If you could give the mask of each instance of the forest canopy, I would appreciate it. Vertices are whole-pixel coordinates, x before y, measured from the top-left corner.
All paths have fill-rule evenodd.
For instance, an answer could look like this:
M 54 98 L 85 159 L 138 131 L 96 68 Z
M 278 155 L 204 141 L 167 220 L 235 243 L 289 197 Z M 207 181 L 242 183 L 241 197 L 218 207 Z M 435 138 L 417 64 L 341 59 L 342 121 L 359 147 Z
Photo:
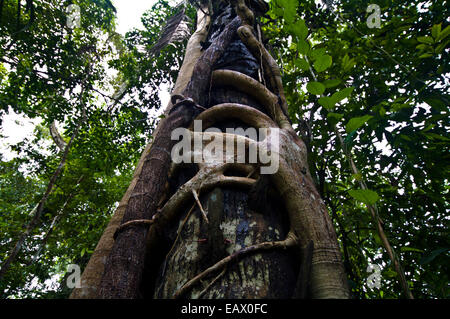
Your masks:
M 449 180 L 450 167 L 449 140 L 450 24 L 449 1 L 352 0 L 332 1 L 294 0 L 269 0 L 270 10 L 260 19 L 266 45 L 279 64 L 293 126 L 308 147 L 310 172 L 334 222 L 353 298 L 405 298 L 405 287 L 394 261 L 400 262 L 407 288 L 415 298 L 448 298 L 450 294 Z M 117 10 L 109 0 L 62 1 L 58 0 L 2 0 L 0 4 L 0 137 L 6 140 L 5 117 L 13 113 L 25 125 L 33 125 L 33 133 L 16 143 L 5 145 L 0 156 L 0 297 L 5 298 L 67 298 L 71 290 L 67 286 L 68 266 L 74 264 L 84 268 L 111 216 L 131 181 L 135 167 L 159 119 L 163 117 L 159 93 L 163 87 L 174 87 L 188 38 L 195 25 L 196 1 L 158 1 L 140 17 L 144 28 L 131 30 L 124 35 L 117 33 Z M 181 36 L 167 38 L 167 21 L 183 11 Z M 377 284 L 370 281 L 379 273 Z

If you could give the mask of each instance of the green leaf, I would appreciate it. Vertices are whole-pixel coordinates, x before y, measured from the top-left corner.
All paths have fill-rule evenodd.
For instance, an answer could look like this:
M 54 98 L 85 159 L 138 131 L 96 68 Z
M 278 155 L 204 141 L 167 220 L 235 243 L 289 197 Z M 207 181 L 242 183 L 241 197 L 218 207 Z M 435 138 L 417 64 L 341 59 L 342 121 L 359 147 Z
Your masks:
M 324 93 L 325 89 L 325 87 L 322 83 L 318 82 L 309 82 L 307 85 L 307 89 L 309 93 L 316 95 L 320 95 Z
M 330 123 L 334 125 L 338 123 L 343 117 L 343 114 L 335 113 L 330 112 L 330 113 L 327 114 L 327 118 L 330 122 Z
M 429 58 L 433 56 L 433 54 L 427 53 L 421 55 L 420 54 L 419 59 L 424 59 Z
M 408 141 L 412 141 L 412 139 L 408 136 L 403 134 L 399 134 L 399 136 L 400 138 L 405 140 Z
M 428 45 L 426 44 L 420 44 L 415 47 L 418 49 L 424 51 L 432 48 Z
M 349 87 L 334 93 L 331 97 L 331 98 L 335 104 L 341 101 L 350 96 L 354 89 L 354 87 Z
M 450 33 L 450 25 L 448 26 L 442 31 L 440 33 L 436 39 L 436 42 L 439 42 L 445 39 Z
M 356 130 L 348 134 L 346 138 L 344 140 L 345 145 L 348 147 L 350 146 L 354 139 L 356 135 Z
M 391 109 L 392 107 L 392 111 L 397 112 L 401 110 L 406 108 L 410 108 L 412 106 L 411 104 L 397 103 L 393 103 Z
M 355 199 L 366 204 L 371 205 L 375 204 L 379 199 L 379 198 L 378 194 L 374 191 L 370 190 L 357 189 L 359 190 L 349 190 L 348 193 Z
M 277 3 L 284 8 L 284 14 L 283 16 L 287 24 L 289 24 L 293 23 L 296 16 L 296 13 L 298 5 L 298 0 L 277 0 Z
M 304 55 L 307 55 L 309 51 L 310 48 L 308 43 L 306 41 L 302 40 L 300 40 L 297 44 L 297 46 L 298 52 Z
M 398 273 L 397 275 L 397 272 L 391 269 L 389 269 L 384 271 L 383 270 L 383 275 L 386 277 L 390 278 L 394 278 L 397 277 Z
M 303 70 L 307 71 L 307 69 L 308 71 L 310 66 L 309 64 L 305 59 L 301 58 L 300 59 L 296 59 L 294 63 L 295 63 L 295 65 Z
M 342 81 L 339 79 L 329 79 L 331 80 L 327 80 L 323 82 L 324 86 L 327 88 L 332 88 L 338 86 Z
M 437 24 L 432 27 L 432 35 L 434 39 L 437 39 L 441 31 L 441 24 Z
M 418 37 L 417 39 L 420 43 L 433 44 L 434 42 L 433 38 L 432 38 L 428 36 L 420 36 L 422 37 Z
M 319 72 L 322 72 L 329 68 L 332 64 L 332 58 L 330 55 L 324 54 L 326 55 L 322 55 L 317 58 L 314 64 L 314 68 Z
M 450 40 L 448 40 L 440 44 L 436 47 L 434 52 L 438 54 L 441 54 L 448 45 L 450 42 Z
M 362 126 L 369 120 L 374 116 L 366 115 L 362 117 L 356 117 L 349 120 L 349 121 L 346 125 L 346 132 L 349 133 L 355 131 Z
M 422 135 L 423 135 L 429 139 L 434 140 L 440 140 L 445 142 L 449 142 L 450 140 L 450 139 L 444 136 L 435 133 L 431 133 L 432 132 L 428 133 L 422 133 Z
M 356 64 L 355 59 L 350 59 L 348 55 L 345 55 L 342 61 L 342 68 L 345 72 L 348 71 L 353 68 Z
M 276 17 L 283 17 L 284 13 L 284 10 L 281 8 L 277 6 L 274 6 L 271 10 L 271 12 L 275 14 Z
M 445 103 L 439 99 L 434 97 L 432 98 L 428 98 L 424 100 L 424 102 L 431 106 L 433 108 L 434 108 L 439 111 L 446 111 L 447 108 Z
M 417 252 L 421 253 L 425 252 L 423 250 L 411 247 L 401 247 L 400 251 L 401 250 L 403 252 Z
M 332 110 L 334 108 L 335 104 L 330 97 L 328 97 L 324 96 L 324 97 L 319 98 L 318 103 L 324 107 L 324 108 L 328 110 Z
M 300 41 L 305 40 L 308 35 L 308 29 L 304 20 L 302 19 L 300 19 L 291 25 L 290 29 L 293 35 L 295 35 Z
M 326 53 L 326 49 L 324 48 L 317 48 L 319 49 L 314 49 L 310 52 L 310 56 L 314 61 Z

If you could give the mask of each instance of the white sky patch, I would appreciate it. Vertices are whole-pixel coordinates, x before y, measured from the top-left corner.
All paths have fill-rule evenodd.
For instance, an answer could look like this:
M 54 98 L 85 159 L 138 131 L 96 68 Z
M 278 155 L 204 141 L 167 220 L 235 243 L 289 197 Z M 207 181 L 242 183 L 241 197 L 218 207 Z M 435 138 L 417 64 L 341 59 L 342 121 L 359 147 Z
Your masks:
M 25 137 L 33 135 L 34 128 L 40 121 L 37 119 L 29 119 L 23 116 L 16 113 L 9 107 L 9 113 L 3 116 L 2 120 L 3 122 L 0 128 L 0 133 L 2 134 L 2 138 L 0 142 L 0 153 L 2 153 L 4 161 L 12 160 L 18 154 L 12 153 L 9 149 L 9 145 L 13 145 L 23 141 Z
M 113 0 L 112 2 L 117 10 L 117 32 L 123 35 L 128 31 L 134 28 L 142 29 L 143 25 L 141 21 L 141 17 L 143 13 L 151 8 L 156 1 L 157 0 Z

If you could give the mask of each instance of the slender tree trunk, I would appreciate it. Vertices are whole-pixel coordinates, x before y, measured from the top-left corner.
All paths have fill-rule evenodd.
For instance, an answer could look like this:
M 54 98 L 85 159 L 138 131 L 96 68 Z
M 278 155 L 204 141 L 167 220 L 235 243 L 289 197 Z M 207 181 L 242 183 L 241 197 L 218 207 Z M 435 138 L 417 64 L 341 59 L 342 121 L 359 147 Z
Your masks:
M 78 134 L 81 125 L 80 121 L 78 125 L 75 129 L 68 143 L 63 145 L 64 149 L 61 150 L 61 159 L 58 166 L 54 172 L 47 185 L 47 188 L 40 201 L 30 213 L 32 217 L 31 221 L 25 226 L 25 231 L 20 235 L 8 257 L 2 264 L 0 270 L 0 281 L 4 277 L 15 260 L 26 240 L 34 230 L 40 221 L 46 202 L 56 186 L 56 182 L 62 173 L 72 145 Z M 80 101 L 82 99 L 84 92 L 84 86 L 80 94 Z M 84 104 L 82 107 L 84 113 Z
M 72 298 L 94 297 L 109 298 L 347 298 L 349 293 L 336 235 L 326 208 L 312 181 L 307 164 L 306 147 L 293 130 L 286 115 L 287 106 L 278 67 L 262 43 L 261 34 L 256 17 L 267 9 L 264 1 L 252 1 L 249 8 L 243 0 L 236 0 L 230 4 L 214 0 L 211 7 L 205 4 L 200 12 L 199 27 L 190 46 L 172 99 L 173 103 L 155 134 L 153 144 L 146 149 L 132 183 L 113 220 L 114 224 L 108 227 L 82 277 L 82 288 L 73 291 Z M 261 158 L 255 164 L 218 161 L 178 165 L 171 162 L 171 151 L 176 142 L 171 139 L 172 130 L 183 127 L 189 128 L 192 137 L 201 137 L 205 147 L 212 139 L 225 137 L 245 147 L 248 152 L 252 149 L 264 148 L 277 158 L 278 171 L 263 175 Z M 229 129 L 266 129 L 268 134 L 259 141 L 235 134 L 225 134 Z M 193 119 L 202 120 L 203 130 L 214 126 L 217 130 L 211 133 L 192 131 Z M 189 52 L 196 52 L 194 63 Z M 204 13 L 210 13 L 211 19 L 204 17 Z M 202 40 L 203 51 L 197 47 Z

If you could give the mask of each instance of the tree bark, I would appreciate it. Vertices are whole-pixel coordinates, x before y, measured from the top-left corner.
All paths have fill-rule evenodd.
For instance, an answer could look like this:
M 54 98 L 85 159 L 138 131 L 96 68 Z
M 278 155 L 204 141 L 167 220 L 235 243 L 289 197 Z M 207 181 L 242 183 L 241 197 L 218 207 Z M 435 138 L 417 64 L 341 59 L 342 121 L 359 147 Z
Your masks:
M 101 298 L 346 298 L 349 293 L 336 235 L 327 210 L 311 179 L 307 163 L 306 148 L 291 126 L 286 114 L 287 107 L 278 67 L 261 42 L 255 17 L 267 7 L 264 1 L 250 1 L 250 7 L 242 0 L 229 3 L 213 1 L 209 33 L 201 38 L 206 47 L 203 52 L 197 51 L 195 64 L 186 56 L 191 71 L 180 75 L 186 86 L 172 97 L 174 104 L 154 136 L 154 143 L 145 151 L 136 176 L 120 207 L 124 213 L 119 229 L 117 213 L 112 227 L 108 226 L 106 237 L 111 249 L 103 249 L 102 258 L 109 252 L 106 262 L 98 262 L 97 248 L 93 257 L 97 264 L 94 271 L 88 267 L 82 277 L 91 279 L 89 284 L 71 294 L 73 298 L 92 297 L 94 291 Z M 203 121 L 203 130 L 213 126 L 220 131 L 213 133 L 191 132 L 192 136 L 217 138 L 223 136 L 243 145 L 249 149 L 266 144 L 243 136 L 224 133 L 229 129 L 266 128 L 270 137 L 280 131 L 279 149 L 267 143 L 267 149 L 279 157 L 279 170 L 269 176 L 258 172 L 262 162 L 251 165 L 218 162 L 174 165 L 170 155 L 175 142 L 171 140 L 171 131 L 181 127 L 192 129 L 194 119 Z M 205 4 L 202 13 L 211 8 Z

